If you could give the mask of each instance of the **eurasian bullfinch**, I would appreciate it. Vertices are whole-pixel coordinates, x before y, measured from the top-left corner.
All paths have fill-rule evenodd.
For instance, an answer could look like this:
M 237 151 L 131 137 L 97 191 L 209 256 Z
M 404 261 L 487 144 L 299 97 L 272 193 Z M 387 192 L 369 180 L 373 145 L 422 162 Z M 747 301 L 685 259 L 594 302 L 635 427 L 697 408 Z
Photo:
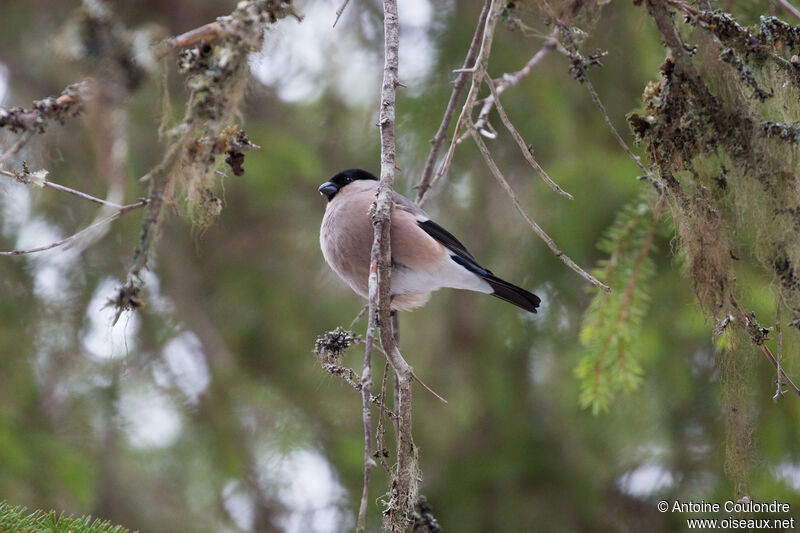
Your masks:
M 415 203 L 395 192 L 391 220 L 391 290 L 393 310 L 408 310 L 425 304 L 433 291 L 443 287 L 471 290 L 490 294 L 535 314 L 541 298 L 525 290 L 501 279 L 479 265 L 476 260 L 454 236 L 436 223 Z M 375 176 L 365 170 L 351 169 L 340 172 L 321 185 L 318 190 L 328 201 L 320 230 L 320 241 L 323 254 L 330 267 L 360 296 L 368 299 L 368 281 L 374 229 L 368 212 L 376 197 L 379 181 Z

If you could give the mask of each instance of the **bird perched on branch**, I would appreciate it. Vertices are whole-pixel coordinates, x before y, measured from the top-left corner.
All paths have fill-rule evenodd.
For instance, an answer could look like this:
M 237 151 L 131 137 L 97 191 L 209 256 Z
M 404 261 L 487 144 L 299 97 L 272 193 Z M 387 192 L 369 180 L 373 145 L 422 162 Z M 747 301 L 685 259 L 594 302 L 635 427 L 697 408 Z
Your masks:
M 391 309 L 406 310 L 425 305 L 433 291 L 445 287 L 469 290 L 490 294 L 535 314 L 540 303 L 539 297 L 496 276 L 490 271 L 480 266 L 477 261 L 453 235 L 437 224 L 418 206 L 410 200 L 395 192 L 391 220 Z M 328 201 L 320 230 L 320 242 L 324 257 L 332 269 L 358 294 L 367 300 L 371 249 L 374 231 L 368 211 L 376 198 L 379 181 L 375 176 L 365 170 L 351 169 L 340 172 L 321 185 L 318 190 Z

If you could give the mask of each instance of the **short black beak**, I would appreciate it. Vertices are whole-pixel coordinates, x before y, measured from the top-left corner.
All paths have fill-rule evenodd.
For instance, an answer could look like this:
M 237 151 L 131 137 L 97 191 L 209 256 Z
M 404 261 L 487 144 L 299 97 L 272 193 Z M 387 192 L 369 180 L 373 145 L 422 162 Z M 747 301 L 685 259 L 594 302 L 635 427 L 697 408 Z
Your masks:
M 338 192 L 339 187 L 334 183 L 330 181 L 327 181 L 318 188 L 319 192 L 323 195 L 329 200 Z

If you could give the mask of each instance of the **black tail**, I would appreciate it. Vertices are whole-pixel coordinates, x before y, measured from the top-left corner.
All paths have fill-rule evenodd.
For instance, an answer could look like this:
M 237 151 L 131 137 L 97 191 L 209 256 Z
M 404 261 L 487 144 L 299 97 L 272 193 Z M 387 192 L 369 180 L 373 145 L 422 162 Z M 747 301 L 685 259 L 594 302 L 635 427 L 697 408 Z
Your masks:
M 481 267 L 475 263 L 457 255 L 450 255 L 454 261 L 480 277 L 488 283 L 493 289 L 492 295 L 532 313 L 536 313 L 541 301 L 540 297 L 497 277 L 491 272 Z
M 536 313 L 541 301 L 539 297 L 523 289 L 490 274 L 487 276 L 481 276 L 485 281 L 489 283 L 493 290 L 492 295 L 507 302 L 511 303 L 523 309 L 532 313 Z

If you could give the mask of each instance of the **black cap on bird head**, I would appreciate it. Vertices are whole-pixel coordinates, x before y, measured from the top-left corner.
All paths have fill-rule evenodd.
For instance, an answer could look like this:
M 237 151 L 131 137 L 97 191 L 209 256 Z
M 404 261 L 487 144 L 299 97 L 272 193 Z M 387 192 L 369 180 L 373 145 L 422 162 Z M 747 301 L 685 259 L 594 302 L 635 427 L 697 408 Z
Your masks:
M 369 172 L 361 169 L 350 169 L 340 172 L 321 185 L 318 189 L 321 194 L 326 197 L 328 201 L 332 200 L 335 195 L 344 187 L 350 183 L 360 180 L 369 180 L 378 181 L 378 178 Z

